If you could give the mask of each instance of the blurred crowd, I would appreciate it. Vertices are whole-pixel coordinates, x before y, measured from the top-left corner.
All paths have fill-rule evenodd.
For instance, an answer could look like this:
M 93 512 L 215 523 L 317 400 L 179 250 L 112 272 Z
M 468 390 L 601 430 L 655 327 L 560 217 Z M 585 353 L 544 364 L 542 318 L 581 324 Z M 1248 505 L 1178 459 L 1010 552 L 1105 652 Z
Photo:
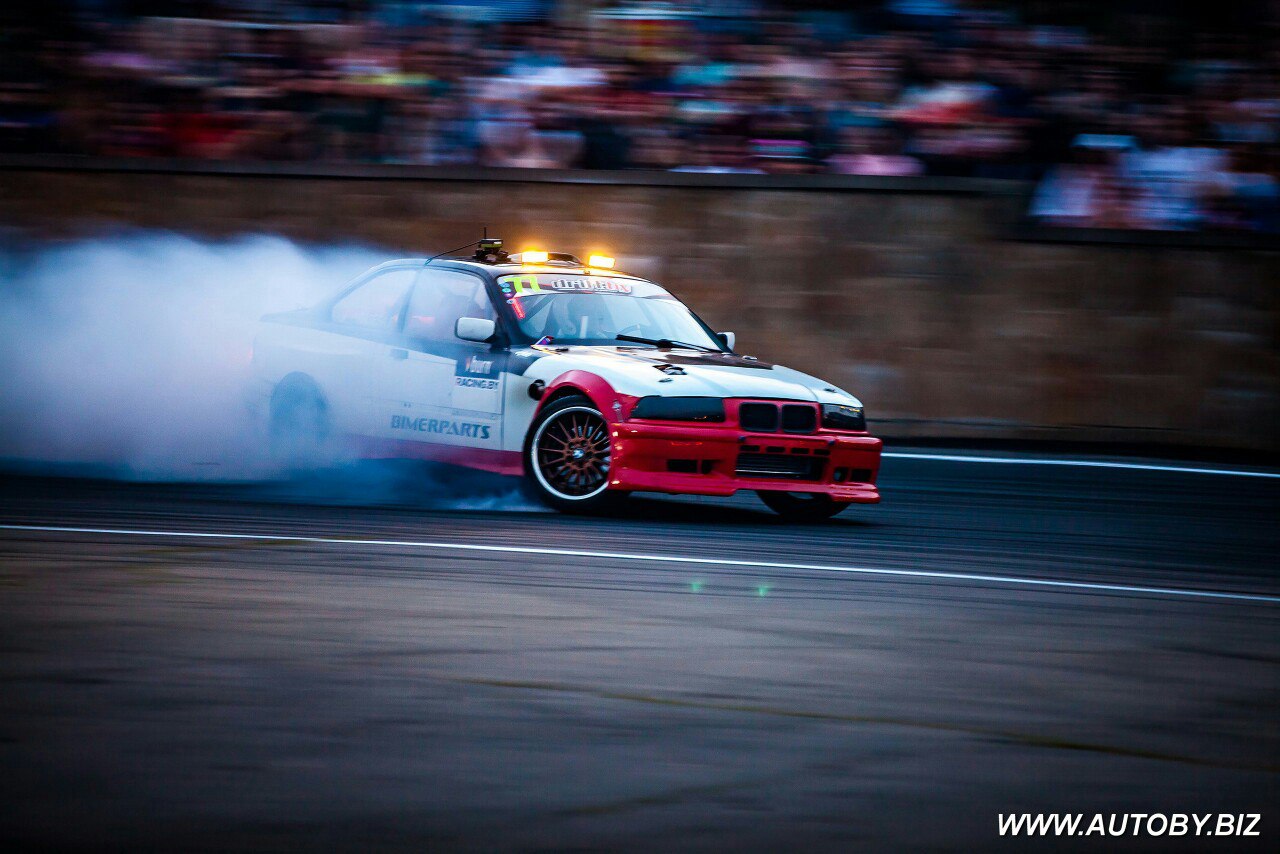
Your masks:
M 481 0 L 460 3 L 225 0 L 160 3 L 84 0 L 34 12 L 0 12 L 0 151 L 151 157 L 773 174 L 818 173 L 888 176 L 965 176 L 1036 181 L 1031 215 L 1054 225 L 1134 229 L 1280 231 L 1280 3 L 1224 1 L 1189 18 L 1178 4 L 897 0 L 813 5 L 743 0 L 692 3 Z

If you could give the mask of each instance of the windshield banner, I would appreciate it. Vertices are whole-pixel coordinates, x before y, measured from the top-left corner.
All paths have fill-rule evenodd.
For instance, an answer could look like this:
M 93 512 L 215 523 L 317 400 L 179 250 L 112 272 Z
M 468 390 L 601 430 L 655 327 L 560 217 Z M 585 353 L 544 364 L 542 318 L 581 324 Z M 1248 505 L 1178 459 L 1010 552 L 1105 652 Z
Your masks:
M 632 284 L 624 280 L 583 276 L 521 274 L 501 277 L 499 283 L 505 296 L 509 298 L 552 293 L 604 293 L 631 294 L 633 290 Z

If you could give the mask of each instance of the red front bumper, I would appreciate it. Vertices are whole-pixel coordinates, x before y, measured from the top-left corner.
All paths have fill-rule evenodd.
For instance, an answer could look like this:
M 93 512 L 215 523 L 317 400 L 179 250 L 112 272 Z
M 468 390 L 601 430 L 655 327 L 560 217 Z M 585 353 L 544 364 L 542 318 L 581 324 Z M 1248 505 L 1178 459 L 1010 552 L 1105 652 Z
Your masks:
M 611 488 L 620 490 L 727 496 L 744 489 L 823 493 L 840 502 L 877 503 L 881 498 L 875 485 L 883 441 L 867 435 L 820 432 L 812 434 L 752 433 L 733 427 L 645 421 L 632 421 L 613 424 L 614 439 Z

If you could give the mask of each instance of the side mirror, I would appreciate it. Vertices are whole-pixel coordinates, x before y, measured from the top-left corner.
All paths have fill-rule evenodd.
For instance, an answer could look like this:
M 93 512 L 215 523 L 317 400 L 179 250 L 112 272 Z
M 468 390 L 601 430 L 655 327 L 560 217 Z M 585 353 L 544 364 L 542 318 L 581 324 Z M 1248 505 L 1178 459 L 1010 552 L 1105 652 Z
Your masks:
M 496 329 L 495 320 L 483 318 L 463 317 L 457 320 L 455 324 L 455 336 L 463 340 L 485 343 L 494 337 Z
M 716 333 L 717 336 L 727 349 L 733 352 L 736 341 L 736 336 L 734 332 L 730 331 Z

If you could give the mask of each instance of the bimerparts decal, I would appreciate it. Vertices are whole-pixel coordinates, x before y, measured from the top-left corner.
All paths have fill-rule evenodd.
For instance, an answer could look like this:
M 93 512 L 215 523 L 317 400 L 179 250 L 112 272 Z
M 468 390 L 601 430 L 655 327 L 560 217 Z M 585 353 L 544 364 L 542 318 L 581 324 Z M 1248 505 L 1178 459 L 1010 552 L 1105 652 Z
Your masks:
M 445 419 L 392 415 L 390 424 L 393 429 L 430 434 L 456 436 L 464 438 L 489 439 L 491 434 L 491 425 Z

